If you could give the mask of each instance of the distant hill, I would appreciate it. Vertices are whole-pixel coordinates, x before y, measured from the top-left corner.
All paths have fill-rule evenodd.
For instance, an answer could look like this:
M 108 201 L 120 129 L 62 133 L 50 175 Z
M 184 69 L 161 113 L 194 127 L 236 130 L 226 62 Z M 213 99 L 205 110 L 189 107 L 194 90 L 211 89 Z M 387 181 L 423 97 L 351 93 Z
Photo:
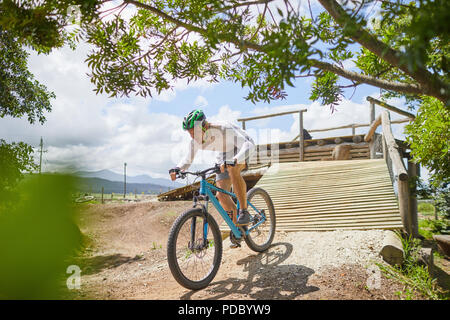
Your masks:
M 127 183 L 150 184 L 166 187 L 166 190 L 169 186 L 172 189 L 184 186 L 184 184 L 167 179 L 159 178 L 154 178 L 150 176 L 146 175 L 130 176 L 127 175 L 126 179 Z M 89 178 L 98 178 L 107 180 L 115 182 L 119 182 L 123 183 L 124 178 L 123 174 L 119 174 L 109 170 L 102 170 L 98 171 L 78 171 L 73 174 L 80 177 Z
M 98 178 L 89 178 L 77 177 L 77 187 L 78 191 L 82 192 L 91 193 L 102 193 L 102 186 L 104 189 L 104 193 L 108 194 L 112 193 L 123 194 L 124 190 L 124 185 L 123 181 L 112 181 L 104 179 Z M 155 184 L 147 183 L 130 183 L 129 184 L 127 180 L 126 189 L 126 193 L 134 193 L 136 190 L 136 193 L 140 194 L 143 192 L 146 194 L 158 194 L 161 192 L 165 192 L 169 190 L 169 187 Z M 170 189 L 174 189 L 172 186 Z

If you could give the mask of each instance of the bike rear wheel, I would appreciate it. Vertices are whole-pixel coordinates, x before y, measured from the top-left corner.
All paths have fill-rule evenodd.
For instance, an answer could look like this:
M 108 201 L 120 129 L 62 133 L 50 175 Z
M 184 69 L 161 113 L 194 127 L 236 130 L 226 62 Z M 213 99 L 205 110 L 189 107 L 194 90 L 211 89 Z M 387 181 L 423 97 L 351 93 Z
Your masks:
M 188 210 L 178 217 L 174 223 L 169 234 L 167 249 L 168 263 L 172 274 L 178 283 L 188 289 L 197 290 L 204 288 L 213 280 L 220 266 L 222 255 L 222 240 L 218 224 L 210 214 L 206 212 L 206 221 L 204 212 L 199 208 L 193 208 Z M 204 240 L 204 231 L 207 230 L 207 238 Z
M 253 218 L 251 224 L 247 226 L 249 229 L 260 222 L 263 216 L 264 216 L 266 220 L 250 231 L 250 232 L 245 238 L 246 243 L 252 251 L 262 252 L 268 249 L 272 243 L 275 234 L 276 224 L 275 209 L 269 194 L 264 189 L 258 188 L 251 188 L 247 194 L 247 200 L 253 205 L 249 205 L 247 209 Z

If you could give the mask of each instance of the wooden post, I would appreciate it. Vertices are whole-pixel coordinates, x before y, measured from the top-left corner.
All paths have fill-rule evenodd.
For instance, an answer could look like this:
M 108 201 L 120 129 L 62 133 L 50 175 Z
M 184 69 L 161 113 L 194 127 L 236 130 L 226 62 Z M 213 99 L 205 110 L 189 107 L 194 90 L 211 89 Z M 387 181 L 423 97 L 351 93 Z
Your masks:
M 104 202 L 104 188 L 102 185 L 102 190 L 101 201 L 102 205 Z
M 398 199 L 400 215 L 407 234 L 412 234 L 413 229 L 412 226 L 412 222 L 410 218 L 409 199 L 409 185 L 407 180 L 401 180 L 397 179 L 398 185 Z
M 352 123 L 352 134 L 354 137 L 355 133 L 355 127 Z
M 299 112 L 299 131 L 300 129 L 299 136 L 299 161 L 304 161 L 304 142 L 303 123 L 303 112 L 301 109 Z
M 370 101 L 370 114 L 369 112 L 370 119 L 370 123 L 374 123 L 373 122 L 375 119 L 375 103 L 372 101 Z
M 410 178 L 410 196 L 409 207 L 411 219 L 412 234 L 414 238 L 419 236 L 418 229 L 418 207 L 416 191 L 417 191 L 417 180 L 419 169 L 419 165 L 409 160 L 408 163 L 408 175 Z
M 377 140 L 373 139 L 369 142 L 369 158 L 371 159 L 375 159 L 376 157 L 376 148 L 375 150 L 376 146 L 375 141 Z M 373 136 L 376 137 L 376 135 Z
M 242 129 L 245 130 L 246 130 L 246 128 L 245 121 L 242 121 Z
M 124 163 L 124 192 L 123 197 L 125 200 L 126 194 L 126 169 L 127 163 Z
M 371 159 L 375 159 L 376 155 L 376 148 L 375 150 L 376 144 L 374 143 L 376 143 L 375 139 L 372 138 L 369 143 L 369 154 L 370 152 L 369 158 Z M 375 103 L 372 101 L 370 101 L 369 112 L 369 116 L 370 124 L 373 124 L 375 120 Z M 373 135 L 375 138 L 375 132 L 374 130 Z

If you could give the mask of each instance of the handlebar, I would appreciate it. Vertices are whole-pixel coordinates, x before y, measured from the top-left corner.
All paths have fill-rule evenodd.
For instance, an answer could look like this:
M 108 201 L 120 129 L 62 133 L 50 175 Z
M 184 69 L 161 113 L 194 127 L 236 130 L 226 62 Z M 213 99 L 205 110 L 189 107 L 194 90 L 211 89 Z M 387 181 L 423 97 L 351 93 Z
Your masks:
M 193 172 L 187 171 L 175 171 L 176 173 L 176 178 L 180 178 L 183 179 L 185 178 L 187 174 L 204 177 L 207 173 L 211 172 L 212 173 L 221 173 L 220 169 L 221 165 L 219 164 L 215 164 L 214 167 L 208 168 L 204 170 L 200 171 Z M 235 162 L 225 161 L 224 163 L 225 167 L 230 166 L 235 166 Z
M 215 173 L 220 173 L 220 165 L 216 164 L 214 165 L 216 166 L 200 171 L 193 172 L 187 171 L 178 171 L 176 177 L 184 179 L 185 178 L 187 174 L 198 176 L 206 176 L 206 174 L 210 172 Z

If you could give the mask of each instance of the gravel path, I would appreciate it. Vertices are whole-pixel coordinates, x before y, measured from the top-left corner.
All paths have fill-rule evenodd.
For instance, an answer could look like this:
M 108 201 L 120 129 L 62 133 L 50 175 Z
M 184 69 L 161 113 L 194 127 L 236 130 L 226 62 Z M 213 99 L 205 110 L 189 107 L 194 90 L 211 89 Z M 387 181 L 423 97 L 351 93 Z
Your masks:
M 284 240 L 292 245 L 294 249 L 288 260 L 290 262 L 303 265 L 313 269 L 317 272 L 324 268 L 337 267 L 347 264 L 355 264 L 363 266 L 367 266 L 375 261 L 382 261 L 379 255 L 386 230 L 369 230 L 365 231 L 353 230 L 349 231 L 345 230 L 338 230 L 327 232 L 302 232 L 288 233 L 284 235 Z
M 371 269 L 376 261 L 381 262 L 379 254 L 386 231 L 381 230 L 316 232 L 293 232 L 289 233 L 277 232 L 273 242 L 273 246 L 263 253 L 255 253 L 244 244 L 240 249 L 231 249 L 229 239 L 225 239 L 223 243 L 224 251 L 221 265 L 218 273 L 212 283 L 205 289 L 193 292 L 182 287 L 174 280 L 167 265 L 166 248 L 168 231 L 178 213 L 190 206 L 190 202 L 147 203 L 128 205 L 95 206 L 85 212 L 81 220 L 83 232 L 91 235 L 94 241 L 94 249 L 90 255 L 78 261 L 82 269 L 82 289 L 71 297 L 78 299 L 90 298 L 99 299 L 396 299 L 394 292 L 403 289 L 383 276 L 377 289 L 367 289 L 368 280 L 371 276 Z

